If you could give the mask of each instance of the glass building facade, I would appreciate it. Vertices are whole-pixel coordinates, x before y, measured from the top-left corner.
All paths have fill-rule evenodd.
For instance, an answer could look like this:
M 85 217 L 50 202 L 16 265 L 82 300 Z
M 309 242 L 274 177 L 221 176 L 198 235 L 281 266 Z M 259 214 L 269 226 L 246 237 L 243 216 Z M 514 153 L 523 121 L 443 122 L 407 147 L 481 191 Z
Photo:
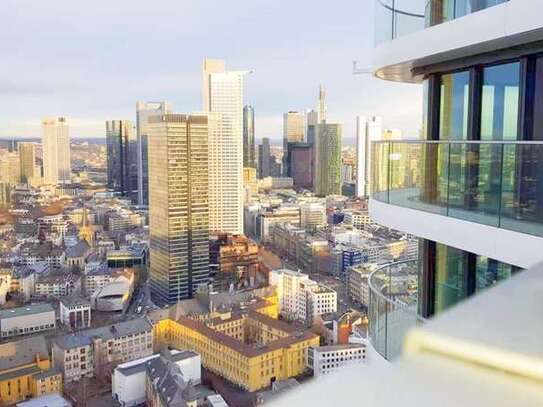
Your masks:
M 374 144 L 373 199 L 387 203 L 535 236 L 543 237 L 543 121 L 543 58 L 537 54 L 499 61 L 487 56 L 480 60 L 457 61 L 450 64 L 453 70 L 427 73 L 424 87 L 425 103 L 423 141 L 387 141 Z M 427 317 L 445 310 L 468 296 L 488 287 L 518 271 L 518 267 L 431 241 L 423 241 L 420 310 L 422 316 Z
M 137 198 L 138 184 L 137 140 L 133 131 L 131 122 L 123 120 L 106 121 L 107 166 L 107 187 L 113 191 L 121 193 L 121 195 L 131 197 L 135 202 Z
M 153 301 L 159 304 L 172 304 L 182 299 L 191 298 L 197 287 L 208 282 L 209 275 L 208 158 L 208 120 L 206 115 L 196 115 L 169 114 L 149 118 L 149 134 L 148 157 L 149 162 L 150 240 L 150 271 L 151 293 Z

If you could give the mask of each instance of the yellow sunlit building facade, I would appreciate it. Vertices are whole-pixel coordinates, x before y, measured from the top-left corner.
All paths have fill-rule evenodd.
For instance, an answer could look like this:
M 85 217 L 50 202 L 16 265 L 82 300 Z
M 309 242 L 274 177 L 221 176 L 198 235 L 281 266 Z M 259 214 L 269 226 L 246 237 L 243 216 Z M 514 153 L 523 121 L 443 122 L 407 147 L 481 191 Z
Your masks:
M 32 398 L 55 392 L 62 393 L 62 377 L 61 372 L 52 368 L 46 343 L 44 337 L 35 337 L 7 343 L 0 345 L 0 406 L 9 405 L 19 402 L 28 398 Z
M 198 320 L 184 316 L 178 316 L 177 319 L 167 318 L 155 322 L 154 329 L 155 345 L 159 348 L 165 346 L 191 350 L 200 354 L 205 368 L 248 391 L 255 391 L 270 386 L 274 381 L 287 379 L 302 374 L 306 369 L 307 348 L 319 345 L 319 336 L 294 325 L 277 320 L 278 309 L 276 295 L 271 295 L 263 305 L 250 309 L 233 311 L 220 317 L 204 320 Z

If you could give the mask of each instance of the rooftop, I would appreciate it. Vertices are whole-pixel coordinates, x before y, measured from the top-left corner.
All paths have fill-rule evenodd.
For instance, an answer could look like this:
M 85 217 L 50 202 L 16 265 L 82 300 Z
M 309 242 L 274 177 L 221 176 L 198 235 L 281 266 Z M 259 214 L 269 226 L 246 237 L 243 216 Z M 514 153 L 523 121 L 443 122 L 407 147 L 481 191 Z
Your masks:
M 0 371 L 4 371 L 10 369 L 23 365 L 35 363 L 36 355 L 40 355 L 40 359 L 47 359 L 49 356 L 47 345 L 44 336 L 37 336 L 6 343 L 0 345 Z
M 0 320 L 28 315 L 32 315 L 47 312 L 54 312 L 53 307 L 49 304 L 44 303 L 42 304 L 29 305 L 27 306 L 0 310 Z
M 105 341 L 112 339 L 134 334 L 138 334 L 144 332 L 152 332 L 152 326 L 145 318 L 139 318 L 111 325 L 81 331 L 75 334 L 66 335 L 55 338 L 55 342 L 61 349 L 68 349 L 90 345 L 93 338 L 100 338 Z
M 145 371 L 148 362 L 153 359 L 157 358 L 161 356 L 160 354 L 156 354 L 151 356 L 143 358 L 133 361 L 118 365 L 115 369 L 124 375 L 128 376 L 139 373 Z M 185 350 L 182 351 L 173 349 L 168 356 L 168 357 L 172 362 L 176 362 L 187 359 L 200 356 L 196 353 L 191 351 Z
M 62 297 L 60 300 L 61 303 L 68 307 L 72 306 L 76 306 L 89 305 L 90 307 L 90 302 L 86 299 L 82 297 L 76 296 L 71 296 L 69 297 Z

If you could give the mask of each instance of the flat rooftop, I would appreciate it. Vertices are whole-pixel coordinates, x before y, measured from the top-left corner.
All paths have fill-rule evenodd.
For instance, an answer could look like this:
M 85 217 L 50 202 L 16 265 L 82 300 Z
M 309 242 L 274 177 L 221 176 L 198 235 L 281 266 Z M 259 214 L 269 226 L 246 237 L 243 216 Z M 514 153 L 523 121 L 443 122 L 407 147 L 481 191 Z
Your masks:
M 30 315 L 38 314 L 48 312 L 54 312 L 53 307 L 49 304 L 45 303 L 43 304 L 29 305 L 29 306 L 0 310 L 0 320 L 5 319 Z
M 0 371 L 11 369 L 23 365 L 27 365 L 35 363 L 36 357 L 39 353 L 41 359 L 45 359 L 49 357 L 48 348 L 44 336 L 36 336 L 2 344 L 0 346 Z

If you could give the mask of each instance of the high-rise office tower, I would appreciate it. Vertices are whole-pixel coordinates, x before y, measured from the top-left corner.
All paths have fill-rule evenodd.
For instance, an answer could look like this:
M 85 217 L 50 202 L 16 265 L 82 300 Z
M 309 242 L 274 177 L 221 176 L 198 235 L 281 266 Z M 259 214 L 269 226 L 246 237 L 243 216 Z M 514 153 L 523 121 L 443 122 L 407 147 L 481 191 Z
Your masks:
M 151 293 L 153 301 L 162 304 L 171 304 L 183 299 L 190 298 L 198 286 L 208 283 L 209 254 L 208 191 L 208 120 L 206 115 L 167 114 L 149 117 L 147 126 L 148 144 L 150 248 L 150 271 Z
M 138 197 L 138 164 L 137 141 L 133 131 L 132 123 L 127 120 L 113 120 L 111 121 L 106 121 L 107 166 L 107 187 L 112 190 L 120 193 L 124 196 L 128 196 L 136 202 Z
M 211 231 L 238 234 L 243 234 L 243 99 L 244 77 L 249 71 L 227 71 L 223 60 L 205 59 L 203 65 L 203 111 L 210 113 L 209 134 L 209 203 L 209 223 Z
M 342 128 L 341 124 L 323 123 L 316 124 L 316 140 L 313 151 L 314 159 L 313 158 L 314 168 L 314 191 L 317 196 L 337 195 L 341 194 L 341 170 Z
M 270 146 L 269 138 L 263 138 L 261 143 L 258 147 L 259 151 L 258 158 L 259 162 L 258 167 L 258 175 L 260 179 L 268 177 L 271 175 L 271 167 L 272 163 L 271 159 Z
M 303 142 L 304 136 L 304 116 L 302 113 L 294 111 L 290 111 L 283 114 L 283 173 L 286 177 L 286 173 L 288 165 L 287 159 L 288 149 L 288 143 L 296 142 L 295 143 Z
M 380 117 L 374 116 L 368 119 L 364 116 L 357 116 L 356 121 L 356 149 L 357 153 L 356 158 L 356 166 L 357 170 L 356 181 L 356 196 L 361 197 L 368 197 L 370 192 L 371 176 L 371 145 L 372 141 L 377 141 L 381 139 L 382 133 L 382 122 Z
M 21 178 L 20 171 L 20 162 L 18 154 L 15 152 L 9 152 L 0 156 L 0 181 L 15 185 L 20 182 Z
M 287 170 L 287 176 L 292 178 L 294 187 L 301 189 L 312 189 L 313 185 L 313 148 L 311 144 L 307 143 L 288 143 Z
M 326 94 L 324 85 L 320 85 L 319 90 L 319 104 L 318 119 L 319 123 L 321 123 L 326 122 L 327 118 Z
M 53 117 L 51 118 L 46 118 L 42 121 L 43 129 L 42 143 L 43 153 L 43 158 L 44 184 L 55 185 L 61 183 L 69 183 L 71 179 L 71 164 L 70 147 L 69 126 L 65 117 Z
M 306 114 L 306 142 L 310 144 L 311 145 L 313 145 L 315 141 L 315 125 L 319 123 L 319 115 L 318 111 L 313 110 L 309 110 Z
M 149 117 L 171 113 L 171 107 L 169 103 L 165 102 L 148 102 L 138 101 L 136 105 L 136 113 L 137 145 L 137 163 L 138 185 L 138 205 L 148 205 L 148 195 L 149 191 L 148 184 L 148 134 L 147 127 Z
M 18 142 L 18 149 L 20 168 L 20 181 L 24 183 L 28 183 L 33 176 L 34 178 L 35 164 L 35 147 L 34 143 L 24 142 Z
M 251 105 L 246 105 L 243 109 L 243 166 L 245 167 L 256 168 L 255 149 L 255 143 L 254 120 L 254 109 Z

